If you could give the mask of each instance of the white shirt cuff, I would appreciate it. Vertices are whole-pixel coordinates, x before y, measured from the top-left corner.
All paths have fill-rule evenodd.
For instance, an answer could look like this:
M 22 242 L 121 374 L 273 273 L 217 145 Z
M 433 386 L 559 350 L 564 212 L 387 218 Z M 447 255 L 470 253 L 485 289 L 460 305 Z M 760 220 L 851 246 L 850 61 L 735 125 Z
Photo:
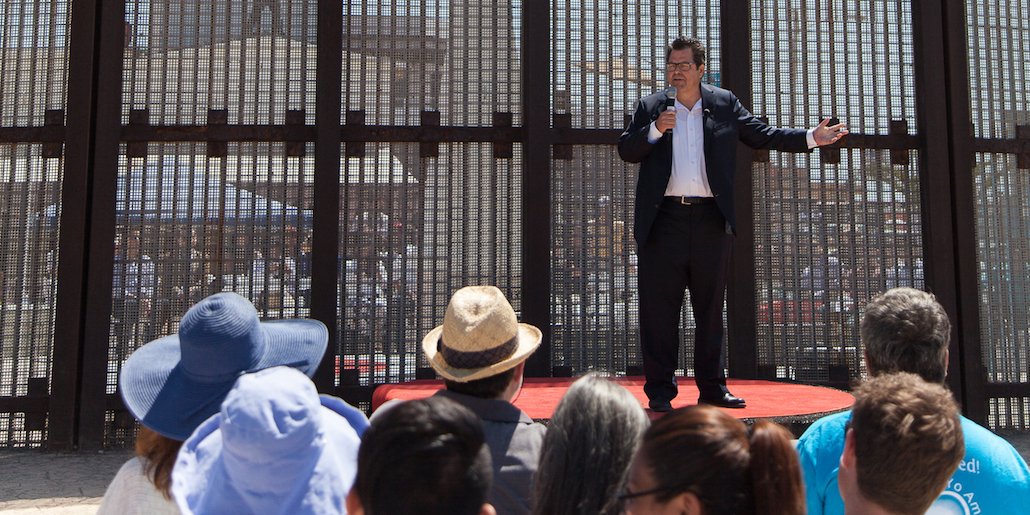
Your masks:
M 816 148 L 817 144 L 814 137 L 814 128 L 808 130 L 806 134 L 807 144 L 809 149 Z
M 656 123 L 652 122 L 650 125 L 650 129 L 648 135 L 648 142 L 653 144 L 660 140 L 663 135 L 656 127 Z M 814 141 L 814 139 L 810 139 L 810 141 Z

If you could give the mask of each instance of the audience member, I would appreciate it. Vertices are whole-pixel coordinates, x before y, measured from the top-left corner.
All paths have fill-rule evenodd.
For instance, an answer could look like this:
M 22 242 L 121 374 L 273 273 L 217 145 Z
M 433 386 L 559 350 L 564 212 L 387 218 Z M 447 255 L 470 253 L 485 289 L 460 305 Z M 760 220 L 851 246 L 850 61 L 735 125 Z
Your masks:
M 433 368 L 445 379 L 445 389 L 435 394 L 458 402 L 480 417 L 491 453 L 494 478 L 488 501 L 502 514 L 527 514 L 531 508 L 532 477 L 537 469 L 545 428 L 512 404 L 522 387 L 525 360 L 539 347 L 542 335 L 538 328 L 517 321 L 514 310 L 500 290 L 492 286 L 473 286 L 460 289 L 453 294 L 446 311 L 443 324 L 429 332 L 423 340 L 423 350 Z
M 354 515 L 495 515 L 495 510 L 486 500 L 492 481 L 491 459 L 480 419 L 468 409 L 445 397 L 435 396 L 427 399 L 413 400 L 397 404 L 373 419 L 371 426 L 365 435 L 358 453 L 358 470 L 354 485 L 347 498 L 347 512 Z
M 846 434 L 844 451 L 839 460 L 840 468 L 838 485 L 847 514 L 876 515 L 884 514 L 921 515 L 930 507 L 947 485 L 950 477 L 962 459 L 964 450 L 962 431 L 957 407 L 950 394 L 943 386 L 927 382 L 913 374 L 901 372 L 872 377 L 855 390 L 856 401 Z
M 100 506 L 96 515 L 178 515 L 179 511 L 171 499 L 171 475 L 176 458 L 182 442 L 162 435 L 144 426 L 140 426 L 136 439 L 135 448 L 136 456 L 123 464 L 106 490 Z
M 121 237 L 116 238 L 114 244 L 114 269 L 112 277 L 112 328 L 116 345 L 115 354 L 119 362 L 143 341 L 151 340 L 156 334 L 156 324 L 152 323 L 153 300 L 156 283 L 155 265 L 151 257 L 142 251 L 141 236 L 137 233 L 132 233 L 126 238 L 123 250 Z
M 539 467 L 535 479 L 534 512 L 541 515 L 579 514 L 584 515 L 617 515 L 622 513 L 622 504 L 618 497 L 626 485 L 631 461 L 649 421 L 638 400 L 625 388 L 598 376 L 588 375 L 573 383 L 558 405 L 551 419 L 543 444 Z
M 254 308 L 246 299 L 231 293 L 220 293 L 201 300 L 182 317 L 177 334 L 157 339 L 137 349 L 124 363 L 119 380 L 119 392 L 128 410 L 142 425 L 137 440 L 137 456 L 124 465 L 105 493 L 100 513 L 160 513 L 163 508 L 177 514 L 168 487 L 176 454 L 183 441 L 207 418 L 217 413 L 222 402 L 240 374 L 280 365 L 294 366 L 309 375 L 314 373 L 327 346 L 329 332 L 321 322 L 309 320 L 260 321 Z
M 329 334 L 324 324 L 316 320 L 299 319 L 260 322 L 253 304 L 235 293 L 222 292 L 203 299 L 190 309 L 181 319 L 178 333 L 155 340 L 136 350 L 124 364 L 119 381 L 122 396 L 128 409 L 141 423 L 170 438 L 184 441 L 200 423 L 219 411 L 219 407 L 240 374 L 286 364 L 313 376 L 327 346 Z
M 943 383 L 946 375 L 951 326 L 944 309 L 931 294 L 910 288 L 894 288 L 876 297 L 868 303 L 860 327 L 867 371 L 872 377 L 898 371 L 913 373 L 932 383 Z M 987 429 L 964 417 L 960 417 L 965 443 L 965 457 L 946 489 L 933 506 L 945 513 L 1009 513 L 1013 506 L 1025 505 L 1030 496 L 1030 472 L 1025 461 L 1010 444 Z M 839 515 L 846 512 L 837 484 L 841 454 L 844 450 L 846 427 L 852 416 L 850 411 L 825 417 L 813 424 L 799 439 L 798 448 L 806 485 L 807 508 L 810 515 Z
M 276 367 L 240 376 L 220 407 L 221 411 L 200 425 L 183 445 L 173 472 L 173 495 L 182 514 L 345 514 L 346 496 L 354 480 L 360 437 L 368 426 L 366 415 L 337 398 L 319 395 L 310 379 L 297 370 L 286 367 Z
M 750 431 L 742 422 L 709 405 L 694 405 L 673 411 L 657 421 L 647 430 L 631 467 L 628 489 L 619 497 L 625 502 L 626 514 L 679 513 L 693 515 L 770 514 L 799 515 L 805 513 L 803 487 L 797 456 L 791 442 L 791 435 L 785 428 L 769 421 L 759 420 Z

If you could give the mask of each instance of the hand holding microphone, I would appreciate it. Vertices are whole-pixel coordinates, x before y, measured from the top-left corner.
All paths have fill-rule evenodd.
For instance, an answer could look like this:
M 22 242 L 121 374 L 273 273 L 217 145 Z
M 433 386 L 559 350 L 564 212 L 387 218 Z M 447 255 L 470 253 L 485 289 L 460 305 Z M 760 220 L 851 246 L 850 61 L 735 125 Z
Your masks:
M 675 103 L 677 92 L 676 87 L 669 87 L 664 90 L 666 97 L 665 109 L 655 121 L 655 126 L 657 130 L 664 134 L 669 130 L 675 127 L 676 121 Z

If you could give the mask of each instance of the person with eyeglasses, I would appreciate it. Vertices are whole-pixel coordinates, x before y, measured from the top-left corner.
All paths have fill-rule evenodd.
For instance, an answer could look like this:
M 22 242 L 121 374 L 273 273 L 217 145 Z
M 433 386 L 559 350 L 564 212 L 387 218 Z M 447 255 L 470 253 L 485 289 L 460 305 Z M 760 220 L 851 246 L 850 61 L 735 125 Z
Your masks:
M 730 91 L 700 82 L 705 72 L 705 49 L 698 39 L 677 38 L 666 48 L 666 78 L 671 88 L 640 99 L 630 123 L 619 138 L 618 151 L 624 161 L 641 164 L 636 189 L 634 233 L 638 257 L 640 339 L 649 407 L 656 412 L 667 412 L 678 393 L 675 371 L 678 367 L 680 316 L 685 291 L 689 291 L 695 321 L 694 376 L 700 394 L 698 402 L 730 408 L 745 408 L 745 401 L 727 390 L 722 350 L 723 334 L 723 309 L 732 243 L 736 231 L 734 187 L 738 141 L 757 149 L 770 149 L 792 152 L 810 152 L 814 147 L 833 144 L 849 133 L 844 123 L 829 126 L 827 117 L 810 130 L 772 127 L 750 113 Z
M 758 420 L 750 430 L 741 422 L 715 407 L 704 405 L 695 405 L 673 411 L 652 424 L 645 434 L 631 466 L 627 489 L 619 496 L 628 515 L 654 514 L 713 515 L 803 515 L 805 511 L 804 489 L 798 457 L 792 444 L 790 432 L 778 424 L 764 420 Z

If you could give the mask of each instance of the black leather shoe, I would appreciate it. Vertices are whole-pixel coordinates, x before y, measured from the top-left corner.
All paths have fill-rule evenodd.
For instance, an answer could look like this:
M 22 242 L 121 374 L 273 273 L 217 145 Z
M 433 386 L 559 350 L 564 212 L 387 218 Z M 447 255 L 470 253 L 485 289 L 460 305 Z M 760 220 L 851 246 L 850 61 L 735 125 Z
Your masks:
M 657 412 L 668 412 L 672 410 L 671 402 L 666 400 L 649 400 L 649 406 L 652 411 Z
M 698 404 L 707 404 L 727 408 L 746 408 L 746 403 L 744 399 L 737 397 L 727 392 L 720 397 L 714 398 L 698 398 Z

